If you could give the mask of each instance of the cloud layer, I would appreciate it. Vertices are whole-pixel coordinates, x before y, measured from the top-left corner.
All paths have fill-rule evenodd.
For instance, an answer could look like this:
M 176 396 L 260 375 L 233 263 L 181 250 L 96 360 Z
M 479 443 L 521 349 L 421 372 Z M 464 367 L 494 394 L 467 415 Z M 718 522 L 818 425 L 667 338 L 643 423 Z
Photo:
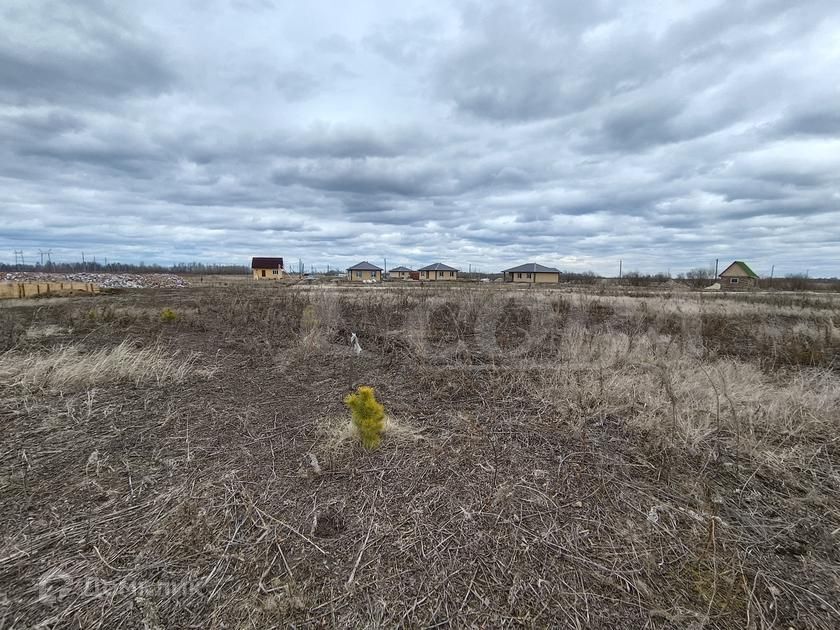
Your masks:
M 164 263 L 189 260 L 246 262 L 251 255 L 280 255 L 318 266 L 345 266 L 363 259 L 410 265 L 438 261 L 490 271 L 531 260 L 565 269 L 615 274 L 621 258 L 626 269 L 677 272 L 735 258 L 748 260 L 759 274 L 809 271 L 813 275 L 840 276 L 840 5 L 831 0 L 669 1 L 664 2 L 523 0 L 496 2 L 360 2 L 339 11 L 334 2 L 284 3 L 267 0 L 122 3 L 11 0 L 0 7 L 0 258 L 12 262 L 13 250 L 53 249 L 53 260 L 89 257 Z

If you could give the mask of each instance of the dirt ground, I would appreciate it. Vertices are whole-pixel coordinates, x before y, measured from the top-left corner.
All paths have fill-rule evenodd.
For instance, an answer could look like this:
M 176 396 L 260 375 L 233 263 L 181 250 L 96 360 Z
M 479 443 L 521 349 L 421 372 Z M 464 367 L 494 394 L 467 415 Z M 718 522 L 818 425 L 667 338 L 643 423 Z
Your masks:
M 840 628 L 840 300 L 831 296 L 783 294 L 728 295 L 509 288 L 258 287 L 242 286 L 144 290 L 0 306 L 0 628 L 210 628 L 317 627 Z M 372 385 L 389 418 L 381 447 L 367 452 L 352 432 L 343 398 L 357 385 Z M 356 332 L 362 351 L 357 356 L 348 342 Z

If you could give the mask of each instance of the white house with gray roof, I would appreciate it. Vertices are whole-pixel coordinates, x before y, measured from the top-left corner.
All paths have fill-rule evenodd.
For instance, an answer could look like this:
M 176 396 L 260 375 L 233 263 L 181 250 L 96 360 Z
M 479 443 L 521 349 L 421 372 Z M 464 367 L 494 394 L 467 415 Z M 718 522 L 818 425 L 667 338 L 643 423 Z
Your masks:
M 541 265 L 536 263 L 527 263 L 503 271 L 503 278 L 506 282 L 539 284 L 540 283 L 559 283 L 560 279 L 560 272 L 558 269 Z
M 363 261 L 347 269 L 347 279 L 351 281 L 361 282 L 364 281 L 375 281 L 377 282 L 382 280 L 382 276 L 381 276 L 383 269 L 366 261 Z
M 393 268 L 388 271 L 388 278 L 396 280 L 401 280 L 410 279 L 412 273 L 417 273 L 416 271 L 411 269 L 404 266 L 398 266 Z
M 449 266 L 439 262 L 419 269 L 420 277 L 420 281 L 446 281 L 457 280 L 458 269 Z

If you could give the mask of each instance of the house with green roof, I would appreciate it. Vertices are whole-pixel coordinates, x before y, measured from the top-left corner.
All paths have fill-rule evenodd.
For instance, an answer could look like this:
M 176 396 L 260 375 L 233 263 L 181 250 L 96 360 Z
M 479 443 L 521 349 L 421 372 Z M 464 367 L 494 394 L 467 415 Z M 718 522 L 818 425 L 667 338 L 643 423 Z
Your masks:
M 724 271 L 719 274 L 720 283 L 722 289 L 748 289 L 757 287 L 759 277 L 744 261 L 733 261 Z

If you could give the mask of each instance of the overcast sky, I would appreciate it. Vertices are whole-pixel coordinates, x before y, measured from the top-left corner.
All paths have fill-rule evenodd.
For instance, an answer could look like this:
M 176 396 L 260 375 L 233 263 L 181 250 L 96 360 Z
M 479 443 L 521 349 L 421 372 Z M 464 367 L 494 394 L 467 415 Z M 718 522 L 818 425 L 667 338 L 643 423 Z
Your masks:
M 5 0 L 0 4 L 0 261 L 13 262 L 15 248 L 34 260 L 38 249 L 52 248 L 54 260 L 102 259 L 167 263 L 180 261 L 247 262 L 252 255 L 279 255 L 308 264 L 345 266 L 364 260 L 413 266 L 437 262 L 492 271 L 531 260 L 563 269 L 615 274 L 621 258 L 627 270 L 676 272 L 738 258 L 748 261 L 760 275 L 800 272 L 840 277 L 840 2 L 833 0 L 646 1 L 514 0 L 509 2 L 194 0 L 189 1 Z

